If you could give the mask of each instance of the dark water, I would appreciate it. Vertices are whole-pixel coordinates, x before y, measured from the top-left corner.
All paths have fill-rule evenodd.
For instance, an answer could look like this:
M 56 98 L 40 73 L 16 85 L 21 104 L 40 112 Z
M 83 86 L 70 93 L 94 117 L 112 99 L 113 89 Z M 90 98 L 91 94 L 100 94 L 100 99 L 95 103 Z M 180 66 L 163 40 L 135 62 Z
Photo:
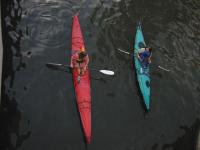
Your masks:
M 0 150 L 16 149 L 25 150 L 75 150 L 86 149 L 82 130 L 77 110 L 71 74 L 46 68 L 44 63 L 55 62 L 69 64 L 71 41 L 71 17 L 78 12 L 87 50 L 91 60 L 91 67 L 112 69 L 117 72 L 116 77 L 109 77 L 93 72 L 91 85 L 92 91 L 92 143 L 86 148 L 93 150 L 189 150 L 195 149 L 196 133 L 199 125 L 200 113 L 200 9 L 200 0 L 168 0 L 162 1 L 156 0 L 57 0 L 2 0 L 2 16 L 4 51 L 2 105 L 0 116 L 1 121 Z M 134 70 L 130 58 L 119 52 L 115 48 L 120 48 L 131 51 L 133 44 L 137 20 L 141 20 L 146 43 L 154 48 L 151 70 L 151 111 L 147 114 L 145 113 L 141 97 L 139 93 Z M 157 68 L 158 64 L 172 71 L 166 72 Z

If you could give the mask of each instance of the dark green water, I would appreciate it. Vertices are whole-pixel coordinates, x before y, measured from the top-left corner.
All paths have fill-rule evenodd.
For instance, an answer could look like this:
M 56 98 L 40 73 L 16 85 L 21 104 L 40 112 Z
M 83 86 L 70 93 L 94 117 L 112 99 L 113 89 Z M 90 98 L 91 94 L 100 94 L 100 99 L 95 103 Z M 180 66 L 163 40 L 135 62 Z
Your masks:
M 200 113 L 200 5 L 200 0 L 167 0 L 163 1 L 158 0 L 45 0 L 2 0 L 2 18 L 4 50 L 2 105 L 0 113 L 0 150 L 18 150 L 85 150 L 86 148 L 77 110 L 71 74 L 46 68 L 45 63 L 54 62 L 69 64 L 70 60 L 72 16 L 78 12 L 87 50 L 90 56 L 90 67 L 111 69 L 116 71 L 116 77 L 105 76 L 95 72 L 91 72 L 92 106 L 92 143 L 86 149 L 91 150 L 191 150 L 195 148 L 196 134 L 199 125 Z M 142 99 L 139 93 L 134 70 L 130 57 L 118 52 L 115 48 L 120 48 L 132 52 L 136 24 L 139 19 L 142 23 L 143 31 L 146 43 L 154 48 L 151 69 L 151 110 L 147 115 L 144 110 Z M 172 71 L 166 72 L 157 68 L 158 64 Z

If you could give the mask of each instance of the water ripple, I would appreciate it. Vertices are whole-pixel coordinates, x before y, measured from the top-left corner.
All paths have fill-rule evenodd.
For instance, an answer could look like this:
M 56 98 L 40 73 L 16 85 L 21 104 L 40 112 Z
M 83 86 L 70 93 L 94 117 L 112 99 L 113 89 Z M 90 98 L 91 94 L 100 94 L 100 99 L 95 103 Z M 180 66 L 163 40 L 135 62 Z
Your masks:
M 91 64 L 97 68 L 107 68 L 116 70 L 116 76 L 112 78 L 98 75 L 91 80 L 92 85 L 93 115 L 93 140 L 93 146 L 97 149 L 162 149 L 173 148 L 165 143 L 172 143 L 183 136 L 185 131 L 181 127 L 189 128 L 199 116 L 200 104 L 199 100 L 200 92 L 200 81 L 199 77 L 200 67 L 199 63 L 200 53 L 200 32 L 199 28 L 200 20 L 200 2 L 197 0 L 179 0 L 175 1 L 171 0 L 164 1 L 156 0 L 154 1 L 144 0 L 38 0 L 13 0 L 9 7 L 5 9 L 10 13 L 4 16 L 4 21 L 8 31 L 9 42 L 8 47 L 7 67 L 6 77 L 4 80 L 5 93 L 9 99 L 16 99 L 20 107 L 31 121 L 31 124 L 34 132 L 27 143 L 23 144 L 23 149 L 31 149 L 32 145 L 37 145 L 38 149 L 45 146 L 54 149 L 60 149 L 68 147 L 75 149 L 85 149 L 75 142 L 68 139 L 75 139 L 83 134 L 75 134 L 79 127 L 73 128 L 74 111 L 75 106 L 71 107 L 70 103 L 74 100 L 72 80 L 68 75 L 56 72 L 51 72 L 44 67 L 44 63 L 51 60 L 66 61 L 66 56 L 71 54 L 64 49 L 70 49 L 71 23 L 71 18 L 75 13 L 79 12 L 79 18 L 85 41 L 91 59 Z M 141 105 L 142 99 L 138 98 L 136 79 L 130 56 L 126 56 L 118 52 L 115 48 L 120 48 L 132 52 L 135 34 L 135 27 L 139 19 L 141 21 L 145 38 L 147 44 L 153 47 L 152 69 L 152 97 L 151 110 L 148 117 L 144 118 Z M 22 134 L 21 138 L 11 134 L 11 142 L 15 147 L 17 142 L 16 137 L 19 141 L 25 137 L 29 137 L 30 133 Z M 171 72 L 165 72 L 154 67 L 160 65 L 171 70 Z M 48 133 L 55 134 L 53 138 L 54 143 L 49 146 L 50 137 Z M 60 123 L 55 124 L 55 119 L 63 116 Z M 44 139 L 40 140 L 41 134 L 45 130 Z M 22 122 L 21 130 L 27 124 Z M 58 128 L 60 132 L 51 132 Z M 102 139 L 107 143 L 102 146 Z M 58 144 L 61 148 L 55 148 Z M 19 131 L 19 125 L 17 124 L 17 128 Z M 19 147 L 22 143 L 23 142 L 19 142 Z M 55 118 L 51 118 L 52 114 Z

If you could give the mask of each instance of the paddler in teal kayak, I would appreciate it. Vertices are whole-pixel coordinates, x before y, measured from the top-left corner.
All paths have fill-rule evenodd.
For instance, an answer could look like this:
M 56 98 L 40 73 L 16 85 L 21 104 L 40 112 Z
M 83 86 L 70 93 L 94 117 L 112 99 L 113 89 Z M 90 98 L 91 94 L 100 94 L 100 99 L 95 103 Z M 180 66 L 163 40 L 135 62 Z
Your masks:
M 86 53 L 84 48 L 81 48 L 81 51 L 76 52 L 78 53 L 73 54 L 71 61 L 71 66 L 72 68 L 76 68 L 78 70 L 78 74 L 79 74 L 77 81 L 78 79 L 78 84 L 80 81 L 80 76 L 83 76 L 88 68 L 89 61 L 89 57 L 87 53 Z
M 141 63 L 144 68 L 145 68 L 151 63 L 152 49 L 151 47 L 146 47 L 139 49 L 137 55 L 137 56 Z

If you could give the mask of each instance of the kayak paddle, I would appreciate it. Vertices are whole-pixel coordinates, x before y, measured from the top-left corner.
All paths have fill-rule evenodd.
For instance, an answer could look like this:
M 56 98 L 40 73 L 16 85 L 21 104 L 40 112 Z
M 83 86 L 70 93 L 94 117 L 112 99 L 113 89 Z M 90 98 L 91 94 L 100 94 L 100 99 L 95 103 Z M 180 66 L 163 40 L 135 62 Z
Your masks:
M 60 69 L 57 67 L 66 67 L 71 69 L 73 68 L 69 65 L 62 64 L 52 63 L 47 63 L 46 66 L 50 68 L 52 67 L 55 68 L 56 66 L 56 69 Z M 100 70 L 92 68 L 90 68 L 90 70 L 95 71 L 97 71 L 103 74 L 112 76 L 113 74 L 114 76 L 114 71 L 110 70 L 103 70 L 105 69 Z
M 169 72 L 171 70 L 161 67 L 163 66 L 158 66 L 159 69 Z
M 117 50 L 124 53 L 128 55 L 130 55 L 132 54 L 128 52 L 119 48 L 117 48 Z M 169 72 L 170 70 L 163 67 L 159 65 L 160 66 L 157 66 L 159 69 Z
M 119 50 L 119 51 L 124 53 L 130 55 L 130 53 L 119 48 L 116 49 Z

